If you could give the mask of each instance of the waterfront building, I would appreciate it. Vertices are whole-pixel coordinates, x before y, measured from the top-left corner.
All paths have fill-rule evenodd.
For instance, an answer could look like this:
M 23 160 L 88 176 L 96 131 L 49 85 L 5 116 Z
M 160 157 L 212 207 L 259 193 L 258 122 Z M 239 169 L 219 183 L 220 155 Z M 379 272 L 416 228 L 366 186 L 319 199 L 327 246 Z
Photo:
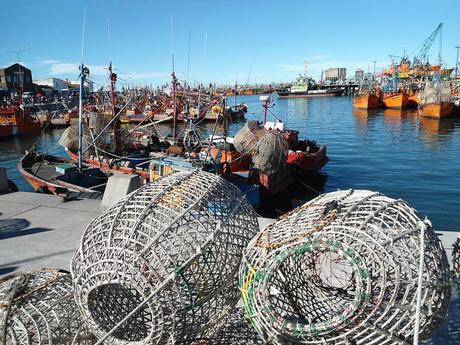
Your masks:
M 38 86 L 43 88 L 50 89 L 57 92 L 58 95 L 61 95 L 63 90 L 64 90 L 68 89 L 69 83 L 61 79 L 57 78 L 46 78 L 48 79 L 34 80 L 34 84 L 38 85 Z
M 0 68 L 0 90 L 2 91 L 13 92 L 22 86 L 25 92 L 33 91 L 34 87 L 32 81 L 32 75 L 31 70 L 17 63 L 5 68 Z
M 363 80 L 364 78 L 364 70 L 362 69 L 357 69 L 355 72 L 355 79 L 358 80 Z
M 346 68 L 330 68 L 325 70 L 325 80 L 328 81 L 332 81 L 345 80 L 346 78 Z

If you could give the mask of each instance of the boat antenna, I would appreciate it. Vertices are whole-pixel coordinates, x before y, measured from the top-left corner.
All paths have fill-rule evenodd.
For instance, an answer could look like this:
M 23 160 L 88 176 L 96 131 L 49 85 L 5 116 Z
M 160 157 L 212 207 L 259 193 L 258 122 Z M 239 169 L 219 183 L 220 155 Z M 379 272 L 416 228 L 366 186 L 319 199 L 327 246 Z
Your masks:
M 173 16 L 171 13 L 171 23 L 170 21 L 171 30 L 170 35 L 171 33 L 171 47 L 172 69 L 172 86 L 173 108 L 173 138 L 174 144 L 176 141 L 176 118 L 177 114 L 176 93 L 176 81 L 175 70 L 174 51 L 173 22 Z
M 254 65 L 256 61 L 256 57 L 255 55 L 251 65 L 250 69 L 248 73 L 247 79 L 247 83 L 248 85 L 250 81 L 250 77 L 252 73 Z
M 111 53 L 110 36 L 110 17 L 107 17 L 107 34 L 108 50 L 108 60 L 111 61 Z
M 202 80 L 204 67 L 206 54 L 207 44 L 207 32 L 205 35 L 204 46 L 202 63 L 200 73 L 200 80 L 198 88 L 198 116 L 200 116 L 200 106 L 201 94 Z
M 189 38 L 188 47 L 187 64 L 187 68 L 186 83 L 188 82 L 189 78 L 190 61 L 190 57 L 191 43 L 191 32 L 189 32 Z
M 79 125 L 78 148 L 78 169 L 81 170 L 83 166 L 83 155 L 82 151 L 83 141 L 83 100 L 84 84 L 86 77 L 89 73 L 89 69 L 85 67 L 83 61 L 85 32 L 86 22 L 86 15 L 87 7 L 85 4 L 83 19 L 82 45 L 81 50 L 80 74 L 79 79 L 80 79 L 79 92 Z

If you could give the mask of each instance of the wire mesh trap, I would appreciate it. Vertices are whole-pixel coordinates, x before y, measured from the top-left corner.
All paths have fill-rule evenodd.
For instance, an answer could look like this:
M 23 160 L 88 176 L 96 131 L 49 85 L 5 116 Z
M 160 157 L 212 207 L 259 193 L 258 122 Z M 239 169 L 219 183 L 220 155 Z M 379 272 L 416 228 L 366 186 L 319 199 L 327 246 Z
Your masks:
M 250 326 L 244 316 L 244 310 L 240 307 L 236 307 L 228 317 L 228 318 L 224 320 L 223 324 L 217 326 L 218 331 L 212 336 L 188 342 L 191 345 L 262 345 L 266 343 L 260 338 L 255 329 Z
M 72 270 L 76 300 L 91 328 L 101 341 L 118 344 L 158 344 L 186 342 L 188 339 L 211 335 L 215 328 L 231 311 L 239 298 L 237 274 L 243 250 L 258 230 L 257 218 L 252 208 L 238 188 L 216 175 L 197 170 L 192 172 L 173 174 L 146 185 L 122 199 L 100 216 L 91 222 L 85 231 L 72 261 Z
M 458 237 L 456 241 L 453 245 L 452 258 L 452 266 L 453 266 L 452 270 L 454 278 L 454 279 L 457 283 L 457 286 L 460 287 L 460 237 Z
M 51 269 L 43 269 L 26 273 L 16 273 L 0 279 L 0 343 L 9 345 L 50 344 L 95 344 L 95 338 L 84 324 L 78 309 L 74 302 L 71 277 L 68 272 Z
M 424 226 L 424 256 L 419 335 L 421 339 L 429 338 L 445 318 L 450 298 L 449 264 L 442 245 L 427 221 L 422 222 L 415 211 L 402 200 L 395 200 L 375 192 L 350 190 L 325 194 L 290 212 L 258 234 L 250 243 L 244 253 L 240 274 L 240 287 L 247 316 L 257 331 L 266 341 L 276 344 L 300 343 L 307 344 L 402 344 L 410 342 L 414 337 L 419 264 L 421 247 L 420 232 Z

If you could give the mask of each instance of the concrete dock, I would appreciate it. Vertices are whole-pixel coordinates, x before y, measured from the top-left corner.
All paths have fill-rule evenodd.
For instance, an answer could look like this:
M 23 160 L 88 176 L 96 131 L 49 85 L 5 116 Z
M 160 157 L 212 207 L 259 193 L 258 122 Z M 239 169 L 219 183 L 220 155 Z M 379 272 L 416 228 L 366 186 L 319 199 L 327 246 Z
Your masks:
M 70 260 L 78 242 L 85 228 L 92 219 L 102 212 L 100 200 L 77 200 L 65 202 L 61 198 L 51 195 L 26 192 L 18 192 L 0 195 L 0 276 L 17 270 L 22 271 L 45 266 L 68 269 Z M 451 261 L 452 255 L 452 246 L 460 232 L 444 231 L 437 232 Z M 258 218 L 261 229 L 274 220 L 263 218 Z
M 14 193 L 0 195 L 0 277 L 9 273 L 45 267 L 63 268 L 69 270 L 70 261 L 80 238 L 85 228 L 92 219 L 101 213 L 101 200 L 79 200 L 64 202 L 61 198 L 51 195 L 23 192 Z M 431 341 L 423 344 L 460 344 L 460 302 L 459 289 L 453 286 L 451 304 L 449 310 L 449 317 Z M 460 232 L 444 231 L 436 231 L 446 250 L 450 261 L 452 258 L 452 246 Z M 261 228 L 272 222 L 272 219 L 259 218 L 259 224 Z

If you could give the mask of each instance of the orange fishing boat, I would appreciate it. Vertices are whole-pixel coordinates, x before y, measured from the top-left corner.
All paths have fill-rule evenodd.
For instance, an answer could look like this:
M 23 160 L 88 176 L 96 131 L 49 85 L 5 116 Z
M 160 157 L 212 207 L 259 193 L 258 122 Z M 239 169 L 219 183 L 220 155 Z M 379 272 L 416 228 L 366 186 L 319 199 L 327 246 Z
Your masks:
M 389 108 L 400 109 L 407 107 L 408 101 L 408 96 L 406 93 L 402 92 L 392 92 L 390 93 L 385 93 L 383 97 L 383 102 L 385 106 L 385 107 Z
M 407 105 L 408 107 L 412 107 L 416 108 L 419 106 L 420 102 L 420 96 L 419 92 L 412 92 L 408 97 L 408 101 Z
M 452 114 L 454 107 L 454 103 L 452 102 L 434 102 L 436 103 L 432 103 L 424 104 L 420 111 L 421 115 L 425 117 L 438 118 L 449 117 L 447 116 L 453 115 Z
M 362 94 L 354 97 L 353 103 L 353 107 L 359 109 L 374 109 L 378 108 L 379 104 L 379 97 L 374 94 L 368 93 L 364 94 Z
M 23 110 L 20 106 L 16 105 L 0 107 L 0 137 L 10 137 L 24 134 L 40 132 L 41 128 L 41 124 L 39 120 L 31 117 L 27 110 Z

